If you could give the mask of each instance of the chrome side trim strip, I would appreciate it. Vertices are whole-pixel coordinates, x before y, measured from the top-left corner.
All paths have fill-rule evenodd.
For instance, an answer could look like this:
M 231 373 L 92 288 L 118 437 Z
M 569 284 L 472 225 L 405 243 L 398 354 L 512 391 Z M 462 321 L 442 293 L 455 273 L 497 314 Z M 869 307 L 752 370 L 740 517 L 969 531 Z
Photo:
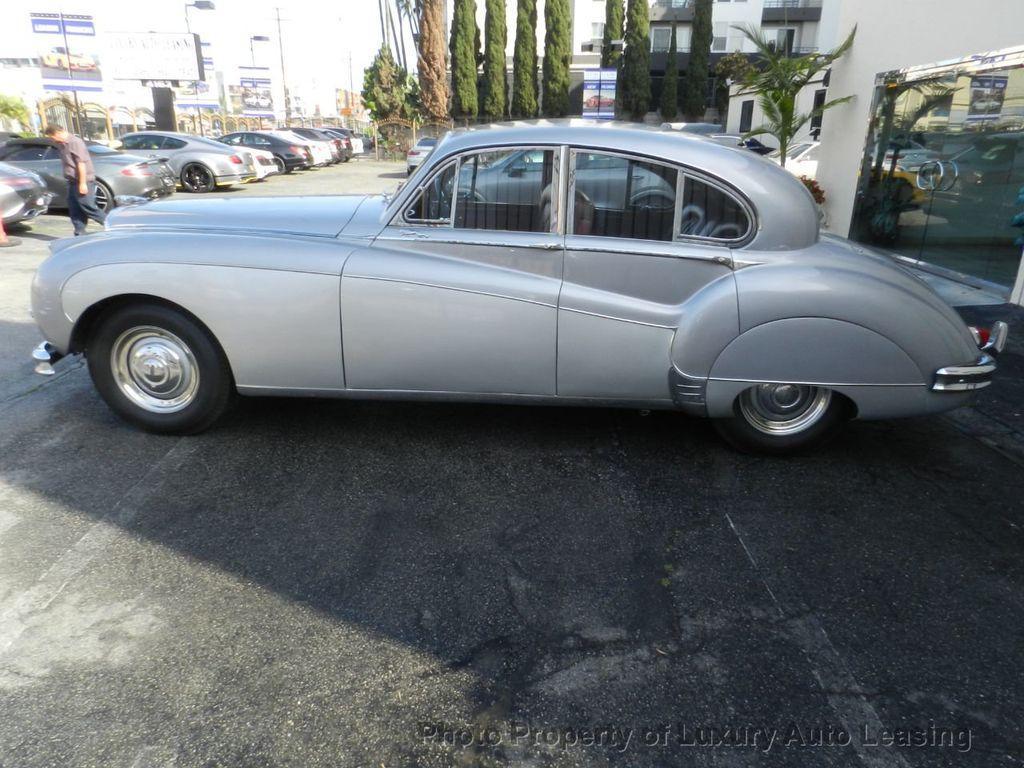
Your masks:
M 925 383 L 881 383 L 847 382 L 805 381 L 789 381 L 756 379 L 709 377 L 709 381 L 761 384 L 792 384 L 825 387 L 926 387 Z
M 397 278 L 344 273 L 343 279 L 349 278 L 354 279 L 369 280 L 426 287 L 485 296 L 504 299 L 557 309 L 556 305 L 547 302 L 473 289 L 442 285 L 419 281 L 407 280 Z
M 677 326 L 660 324 L 647 322 L 625 318 L 579 309 L 562 306 L 558 308 L 560 311 L 569 312 L 622 322 L 630 324 L 638 325 L 669 330 L 675 330 Z

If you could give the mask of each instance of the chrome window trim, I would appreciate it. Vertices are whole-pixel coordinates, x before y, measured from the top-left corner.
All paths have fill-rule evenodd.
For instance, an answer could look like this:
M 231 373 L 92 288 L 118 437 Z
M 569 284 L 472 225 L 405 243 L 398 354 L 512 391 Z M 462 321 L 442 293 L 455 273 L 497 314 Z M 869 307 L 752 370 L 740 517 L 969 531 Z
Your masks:
M 488 152 L 511 152 L 523 150 L 554 151 L 551 187 L 558 192 L 552 195 L 552 213 L 548 229 L 542 232 L 523 233 L 536 235 L 551 234 L 562 234 L 562 214 L 565 186 L 563 170 L 567 147 L 563 144 L 502 144 L 484 147 L 478 147 L 450 155 L 438 161 L 435 169 L 406 196 L 406 200 L 415 200 L 425 187 L 440 173 L 447 169 L 453 160 L 456 164 L 455 173 L 455 194 L 451 219 L 427 220 L 407 220 L 404 215 L 409 206 L 404 202 L 386 226 L 398 226 L 444 228 L 460 231 L 468 231 L 517 232 L 514 230 L 481 229 L 455 226 L 455 208 L 458 197 L 458 188 L 463 158 Z
M 630 241 L 672 243 L 689 243 L 733 249 L 745 246 L 753 239 L 758 229 L 756 212 L 744 195 L 724 181 L 689 166 L 679 165 L 644 155 L 607 149 L 573 145 L 568 145 L 569 161 L 569 182 L 566 198 L 566 213 L 565 234 L 580 237 L 606 237 Z M 668 167 L 677 172 L 675 209 L 673 220 L 673 240 L 653 240 L 641 238 L 616 238 L 612 235 L 589 235 L 570 231 L 569 222 L 574 220 L 576 157 L 581 152 L 606 155 Z M 706 184 L 726 195 L 742 209 L 746 217 L 748 226 L 746 231 L 741 237 L 727 239 L 690 236 L 679 234 L 682 195 L 687 177 Z

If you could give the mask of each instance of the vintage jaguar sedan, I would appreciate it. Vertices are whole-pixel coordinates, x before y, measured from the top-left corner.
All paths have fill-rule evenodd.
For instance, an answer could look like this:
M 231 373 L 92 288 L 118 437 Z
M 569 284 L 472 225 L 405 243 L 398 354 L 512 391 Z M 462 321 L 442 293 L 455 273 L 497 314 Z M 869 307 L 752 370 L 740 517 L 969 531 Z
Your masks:
M 34 353 L 44 373 L 59 356 L 84 353 L 96 388 L 113 410 L 146 430 L 189 434 L 211 426 L 237 394 L 462 400 L 676 409 L 712 419 L 729 442 L 742 449 L 778 453 L 814 446 L 849 418 L 876 419 L 944 411 L 963 404 L 972 391 L 990 383 L 1007 328 L 971 329 L 928 286 L 887 256 L 820 233 L 817 210 L 805 187 L 786 171 L 749 152 L 688 135 L 613 124 L 539 121 L 449 133 L 397 195 L 181 200 L 162 201 L 116 210 L 101 234 L 56 242 L 33 282 L 33 314 L 46 340 Z

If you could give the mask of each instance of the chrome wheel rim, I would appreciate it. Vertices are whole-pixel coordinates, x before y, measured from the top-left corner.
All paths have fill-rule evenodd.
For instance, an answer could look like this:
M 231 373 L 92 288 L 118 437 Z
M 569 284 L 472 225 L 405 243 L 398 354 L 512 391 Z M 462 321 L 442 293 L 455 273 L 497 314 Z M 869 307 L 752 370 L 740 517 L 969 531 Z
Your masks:
M 148 326 L 130 328 L 119 336 L 112 347 L 110 364 L 114 378 L 120 390 L 131 402 L 151 413 L 175 413 L 188 407 L 196 398 L 199 387 L 199 370 L 193 353 L 181 339 L 164 329 Z
M 750 425 L 763 433 L 775 436 L 791 435 L 807 430 L 820 420 L 830 405 L 832 393 L 829 389 L 807 385 L 780 383 L 756 385 L 741 394 L 739 402 L 741 414 Z

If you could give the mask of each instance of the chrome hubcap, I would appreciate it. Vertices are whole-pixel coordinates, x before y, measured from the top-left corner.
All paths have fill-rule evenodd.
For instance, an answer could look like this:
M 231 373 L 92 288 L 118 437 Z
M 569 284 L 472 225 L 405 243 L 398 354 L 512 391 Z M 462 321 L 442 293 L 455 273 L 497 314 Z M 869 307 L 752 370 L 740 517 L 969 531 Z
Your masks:
M 819 421 L 830 405 L 832 394 L 830 389 L 807 385 L 779 383 L 775 384 L 761 384 L 751 388 L 742 393 L 739 401 L 741 413 L 751 426 L 766 434 L 775 436 L 795 434 L 809 428 Z
M 145 410 L 156 413 L 174 413 L 182 410 L 193 402 L 198 391 L 199 381 L 198 365 L 189 347 L 179 338 L 166 330 L 154 327 L 136 327 L 123 332 L 114 343 L 111 354 L 111 366 L 114 377 L 121 391 L 134 403 Z

